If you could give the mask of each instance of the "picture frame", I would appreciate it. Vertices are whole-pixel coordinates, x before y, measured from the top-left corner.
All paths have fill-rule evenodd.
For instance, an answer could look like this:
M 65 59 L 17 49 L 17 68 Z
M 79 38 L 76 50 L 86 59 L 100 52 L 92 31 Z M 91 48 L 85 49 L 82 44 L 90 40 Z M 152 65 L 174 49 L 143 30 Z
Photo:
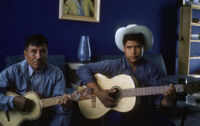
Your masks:
M 70 20 L 80 21 L 93 22 L 99 22 L 100 20 L 100 0 L 59 0 L 59 19 Z

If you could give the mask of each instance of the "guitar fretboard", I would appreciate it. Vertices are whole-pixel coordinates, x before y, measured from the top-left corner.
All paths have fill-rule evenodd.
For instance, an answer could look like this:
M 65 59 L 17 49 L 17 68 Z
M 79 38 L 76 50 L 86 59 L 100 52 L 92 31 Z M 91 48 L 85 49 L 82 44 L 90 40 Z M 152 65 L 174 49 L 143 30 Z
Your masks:
M 63 97 L 61 96 L 58 96 L 54 97 L 42 99 L 41 100 L 43 104 L 42 106 L 43 108 L 52 106 L 57 104 L 57 101 Z M 70 94 L 67 94 L 67 97 L 73 100 Z
M 143 87 L 139 88 L 123 89 L 121 91 L 121 97 L 125 97 L 138 96 L 153 95 L 163 94 L 164 92 L 170 89 L 170 86 L 156 86 L 154 87 Z M 184 87 L 185 86 L 179 84 L 175 85 L 176 92 L 184 92 Z

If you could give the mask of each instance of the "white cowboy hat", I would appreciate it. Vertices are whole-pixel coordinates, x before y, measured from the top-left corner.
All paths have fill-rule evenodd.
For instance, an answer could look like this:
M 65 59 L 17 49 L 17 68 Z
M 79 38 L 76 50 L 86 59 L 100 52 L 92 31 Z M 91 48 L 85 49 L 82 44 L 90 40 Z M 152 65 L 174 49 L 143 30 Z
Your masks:
M 142 33 L 144 36 L 144 52 L 145 52 L 152 47 L 153 43 L 153 35 L 152 33 L 147 27 L 134 24 L 130 25 L 129 25 L 125 27 L 121 27 L 118 29 L 117 30 L 115 34 L 115 41 L 118 48 L 123 52 L 124 52 L 123 40 L 123 38 L 125 34 L 134 33 Z

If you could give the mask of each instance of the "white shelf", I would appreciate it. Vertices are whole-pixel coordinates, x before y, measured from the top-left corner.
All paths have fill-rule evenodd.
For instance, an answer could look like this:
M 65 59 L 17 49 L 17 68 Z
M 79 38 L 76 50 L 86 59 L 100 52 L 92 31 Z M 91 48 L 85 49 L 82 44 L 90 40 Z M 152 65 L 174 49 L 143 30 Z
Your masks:
M 82 63 L 67 63 L 70 69 L 75 70 L 76 70 L 81 66 L 85 64 Z
M 193 9 L 197 9 L 200 10 L 200 5 L 193 5 L 195 4 L 191 5 L 191 6 Z
M 200 26 L 200 23 L 193 23 L 192 21 L 191 25 L 194 26 Z
M 196 43 L 200 42 L 200 40 L 189 40 L 192 42 L 198 42 Z
M 190 74 L 188 75 L 196 78 L 200 78 L 200 75 L 198 74 Z
M 192 57 L 188 57 L 191 59 L 200 59 L 200 56 L 190 56 Z

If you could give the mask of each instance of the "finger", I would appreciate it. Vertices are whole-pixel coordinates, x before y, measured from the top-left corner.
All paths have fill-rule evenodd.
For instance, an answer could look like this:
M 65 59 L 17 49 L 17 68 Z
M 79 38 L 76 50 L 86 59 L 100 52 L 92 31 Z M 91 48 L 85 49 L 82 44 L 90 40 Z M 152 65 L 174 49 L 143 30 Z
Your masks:
M 172 84 L 170 84 L 170 91 L 172 92 L 170 92 L 173 96 L 176 95 L 176 90 L 174 85 Z
M 69 102 L 71 100 L 67 97 L 64 98 L 65 104 Z
M 32 101 L 28 99 L 25 99 L 24 104 L 24 106 L 28 106 L 31 105 Z
M 68 100 L 69 99 L 64 98 L 66 99 L 63 99 L 63 104 L 67 104 Z
M 65 105 L 69 103 L 70 101 L 71 100 L 67 97 L 66 97 L 62 99 L 63 103 L 62 101 L 62 105 Z
M 61 105 L 62 103 L 62 99 L 58 99 L 60 100 L 57 100 L 57 104 Z
M 34 102 L 32 100 L 28 99 L 28 104 L 27 102 L 29 111 L 31 111 L 34 105 Z
M 172 91 L 176 91 L 176 90 L 173 84 L 170 84 L 170 88 Z
M 172 97 L 173 95 L 173 91 L 171 90 L 169 90 L 168 95 L 168 97 Z
M 176 97 L 176 93 L 174 91 L 170 90 L 168 96 L 167 97 L 174 99 L 172 98 Z
M 116 91 L 113 89 L 109 89 L 105 90 L 107 93 L 114 93 Z
M 115 102 L 115 99 L 110 96 L 109 97 L 108 95 L 107 100 L 111 102 Z
M 78 94 L 80 93 L 76 90 L 72 93 L 74 94 Z
M 25 108 L 27 107 L 22 107 L 21 110 L 23 112 L 29 111 Z
M 113 106 L 113 105 L 116 101 L 111 97 L 107 97 L 106 102 L 108 104 L 106 105 L 110 107 Z
M 111 107 L 115 107 L 117 105 L 117 101 L 116 101 L 112 103 Z
M 73 102 L 68 99 L 65 104 L 64 102 L 62 105 L 62 106 L 67 108 L 71 108 L 73 106 Z
M 165 91 L 164 94 L 164 96 L 168 96 L 169 92 L 170 91 Z
M 30 105 L 34 103 L 31 99 L 28 99 L 28 104 Z
M 65 94 L 64 93 L 63 98 L 67 97 L 67 94 Z
M 108 106 L 109 107 L 115 107 L 117 104 L 117 102 L 110 102 Z
M 73 106 L 73 102 L 72 101 L 68 101 L 67 104 L 68 107 L 72 107 Z
M 109 101 L 105 101 L 104 104 L 107 108 L 108 107 L 112 106 L 112 102 Z
M 94 93 L 95 95 L 95 91 L 94 88 L 89 88 L 88 90 L 89 94 L 93 95 Z

